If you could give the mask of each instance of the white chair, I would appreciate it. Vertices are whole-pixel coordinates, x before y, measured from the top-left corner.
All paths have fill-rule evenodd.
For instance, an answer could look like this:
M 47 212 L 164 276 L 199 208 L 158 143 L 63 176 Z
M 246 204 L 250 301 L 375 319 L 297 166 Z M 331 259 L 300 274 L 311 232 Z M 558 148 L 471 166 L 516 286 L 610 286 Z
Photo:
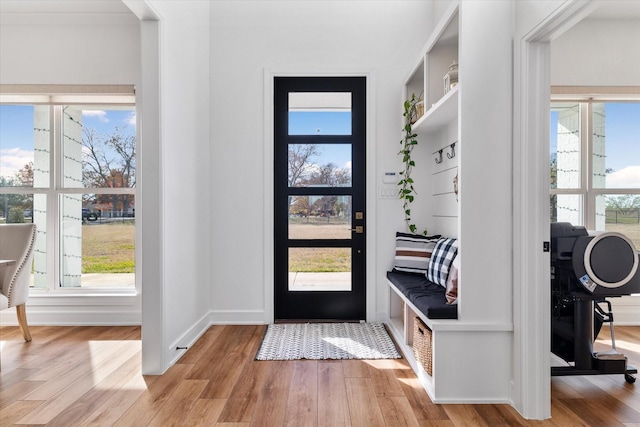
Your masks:
M 29 295 L 30 278 L 33 255 L 33 249 L 36 236 L 36 224 L 0 224 L 0 260 L 4 261 L 7 265 L 0 267 L 0 310 L 15 307 L 19 325 L 25 341 L 31 341 L 31 336 L 27 322 L 25 305 Z

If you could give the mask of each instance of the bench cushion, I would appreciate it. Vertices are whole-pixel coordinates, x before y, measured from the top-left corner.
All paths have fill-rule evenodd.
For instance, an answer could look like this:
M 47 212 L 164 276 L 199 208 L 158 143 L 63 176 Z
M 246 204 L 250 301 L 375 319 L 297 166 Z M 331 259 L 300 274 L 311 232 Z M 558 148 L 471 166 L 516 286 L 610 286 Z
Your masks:
M 410 302 L 428 318 L 433 319 L 457 319 L 457 304 L 446 304 L 445 288 L 429 281 L 423 276 L 392 271 L 387 272 L 387 277 L 399 291 L 403 293 Z

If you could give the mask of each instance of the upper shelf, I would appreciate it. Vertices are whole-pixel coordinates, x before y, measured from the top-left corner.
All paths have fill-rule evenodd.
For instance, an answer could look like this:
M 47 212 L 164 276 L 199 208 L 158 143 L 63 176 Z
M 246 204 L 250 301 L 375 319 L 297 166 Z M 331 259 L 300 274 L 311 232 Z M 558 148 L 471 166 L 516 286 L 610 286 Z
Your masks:
M 413 132 L 417 134 L 429 134 L 437 131 L 457 117 L 458 111 L 460 85 L 457 85 L 448 92 L 437 102 L 428 109 L 423 116 L 414 123 L 412 127 Z

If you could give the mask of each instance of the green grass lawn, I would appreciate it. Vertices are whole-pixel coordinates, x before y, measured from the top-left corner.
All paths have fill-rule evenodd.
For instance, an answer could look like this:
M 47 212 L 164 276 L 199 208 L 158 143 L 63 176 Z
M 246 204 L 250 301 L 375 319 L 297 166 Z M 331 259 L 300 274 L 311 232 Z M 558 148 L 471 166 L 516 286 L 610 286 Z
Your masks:
M 135 256 L 134 252 L 135 228 L 133 221 L 123 223 L 89 224 L 83 225 L 82 252 L 82 273 L 135 273 Z

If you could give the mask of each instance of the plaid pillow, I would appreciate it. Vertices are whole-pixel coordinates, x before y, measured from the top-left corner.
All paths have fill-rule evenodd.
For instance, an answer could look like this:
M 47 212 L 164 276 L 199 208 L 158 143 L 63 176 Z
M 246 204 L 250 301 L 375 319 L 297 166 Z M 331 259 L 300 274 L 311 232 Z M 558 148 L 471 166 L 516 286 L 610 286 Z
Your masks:
M 441 286 L 446 287 L 446 283 L 450 267 L 451 264 L 457 253 L 458 247 L 457 239 L 449 238 L 444 238 L 437 242 L 430 260 L 426 276 L 428 280 Z
M 429 260 L 434 249 L 441 235 L 433 236 L 426 236 L 397 232 L 396 235 L 396 247 L 394 271 L 409 273 L 414 273 L 424 275 L 429 265 Z

